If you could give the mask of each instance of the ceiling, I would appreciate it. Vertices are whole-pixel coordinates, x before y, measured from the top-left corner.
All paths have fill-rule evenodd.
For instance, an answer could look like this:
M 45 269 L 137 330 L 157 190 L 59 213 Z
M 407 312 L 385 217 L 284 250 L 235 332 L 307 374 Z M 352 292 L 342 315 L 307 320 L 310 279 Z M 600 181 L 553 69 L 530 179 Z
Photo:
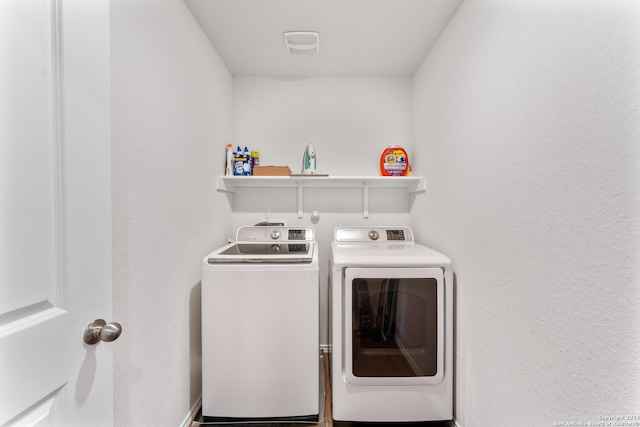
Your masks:
M 318 76 L 410 76 L 414 74 L 463 0 L 183 0 L 233 75 L 255 75 L 284 78 Z M 297 55 L 288 53 L 283 40 L 283 33 L 289 31 L 314 31 L 320 33 L 320 53 Z

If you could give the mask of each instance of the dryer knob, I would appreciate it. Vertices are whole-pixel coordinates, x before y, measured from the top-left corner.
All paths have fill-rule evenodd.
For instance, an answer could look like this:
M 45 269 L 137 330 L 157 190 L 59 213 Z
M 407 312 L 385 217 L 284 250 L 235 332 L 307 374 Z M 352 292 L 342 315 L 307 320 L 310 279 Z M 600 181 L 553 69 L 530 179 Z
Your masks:
M 371 230 L 368 234 L 371 239 L 373 240 L 377 240 L 379 238 L 379 234 L 378 231 L 374 230 Z
M 281 233 L 280 232 L 279 230 L 273 230 L 270 235 L 272 239 L 276 240 L 276 239 L 280 238 Z

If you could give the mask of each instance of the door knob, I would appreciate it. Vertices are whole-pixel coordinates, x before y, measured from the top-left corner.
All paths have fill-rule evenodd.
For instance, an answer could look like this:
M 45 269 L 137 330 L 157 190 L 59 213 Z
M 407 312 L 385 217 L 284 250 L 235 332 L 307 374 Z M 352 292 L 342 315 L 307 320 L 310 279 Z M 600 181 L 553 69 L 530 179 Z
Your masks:
M 110 342 L 115 340 L 122 334 L 122 326 L 116 322 L 107 323 L 102 319 L 96 319 L 87 326 L 84 332 L 84 341 L 86 344 L 93 345 L 101 341 Z

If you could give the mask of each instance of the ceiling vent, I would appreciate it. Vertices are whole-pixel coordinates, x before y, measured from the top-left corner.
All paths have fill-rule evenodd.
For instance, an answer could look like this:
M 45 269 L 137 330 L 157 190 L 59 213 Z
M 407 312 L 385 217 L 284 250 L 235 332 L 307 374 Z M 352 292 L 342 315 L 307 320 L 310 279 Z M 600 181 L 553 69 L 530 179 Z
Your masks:
M 319 32 L 284 32 L 284 39 L 286 47 L 289 53 L 294 54 L 314 54 L 319 52 Z

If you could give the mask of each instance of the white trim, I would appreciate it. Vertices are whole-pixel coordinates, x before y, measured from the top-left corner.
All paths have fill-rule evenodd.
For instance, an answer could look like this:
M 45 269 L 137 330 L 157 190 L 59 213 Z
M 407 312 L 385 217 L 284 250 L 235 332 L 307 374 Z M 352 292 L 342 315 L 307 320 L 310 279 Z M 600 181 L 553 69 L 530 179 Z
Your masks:
M 7 313 L 16 317 L 5 324 L 0 325 L 0 339 L 5 337 L 33 327 L 44 322 L 50 321 L 57 317 L 68 313 L 67 311 L 57 307 L 53 307 L 47 302 L 40 302 L 28 307 Z
M 51 413 L 52 408 L 57 397 L 60 392 L 64 393 L 63 389 L 64 385 L 63 385 L 30 407 L 25 410 L 17 416 L 2 426 L 23 427 L 28 427 L 38 425 L 43 421 L 46 422 L 41 424 L 48 424 L 52 422 Z
M 66 256 L 66 248 L 63 237 L 66 233 L 65 214 L 65 195 L 63 190 L 64 176 L 63 152 L 64 138 L 64 89 L 63 80 L 64 72 L 63 65 L 64 61 L 63 40 L 63 17 L 62 6 L 63 0 L 51 0 L 51 17 L 52 93 L 52 119 L 53 169 L 53 177 L 52 181 L 54 201 L 54 223 L 55 229 L 54 233 L 55 250 L 54 259 L 55 276 L 51 285 L 49 301 L 54 305 L 63 307 L 66 303 L 63 288 L 66 278 L 65 264 Z
M 196 416 L 201 407 L 202 403 L 202 396 L 200 396 L 191 408 L 190 412 L 189 412 L 180 425 L 180 427 L 190 427 L 195 419 Z
M 461 427 L 461 426 L 455 418 L 454 417 L 453 421 L 456 427 Z

